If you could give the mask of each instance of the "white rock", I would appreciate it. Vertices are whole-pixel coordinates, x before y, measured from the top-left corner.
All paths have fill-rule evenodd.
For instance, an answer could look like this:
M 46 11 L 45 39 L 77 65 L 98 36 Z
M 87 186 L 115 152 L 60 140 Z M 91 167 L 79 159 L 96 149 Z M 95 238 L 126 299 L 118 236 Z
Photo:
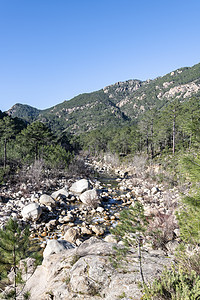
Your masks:
M 112 234 L 108 234 L 104 239 L 106 242 L 111 243 L 117 243 L 117 241 L 114 235 Z
M 84 179 L 80 179 L 82 180 L 77 181 L 74 183 L 72 185 L 70 189 L 71 192 L 76 194 L 80 194 L 87 190 L 88 190 L 89 186 L 89 184 L 88 180 Z
M 85 204 L 92 207 L 97 207 L 97 206 L 99 203 L 100 202 L 99 199 L 96 189 L 94 189 L 86 191 L 80 195 L 80 200 Z
M 31 220 L 35 221 L 38 220 L 42 212 L 42 208 L 40 207 L 38 203 L 31 203 L 27 205 L 22 209 L 21 213 L 22 215 L 22 216 L 25 221 L 27 220 Z
M 151 194 L 154 195 L 160 190 L 156 187 L 153 187 L 151 190 Z
M 56 200 L 60 194 L 62 196 L 68 197 L 69 195 L 68 189 L 65 187 L 57 191 L 55 191 L 55 192 L 51 194 L 51 197 L 55 199 Z
M 104 210 L 104 208 L 99 206 L 100 207 L 97 207 L 96 211 L 102 213 Z
M 46 194 L 45 194 L 41 195 L 41 196 L 39 200 L 39 203 L 46 206 L 51 206 L 49 207 L 54 206 L 56 205 L 56 201 L 50 196 Z
M 63 242 L 54 239 L 52 240 L 48 240 L 46 248 L 44 250 L 43 254 L 43 258 L 45 258 L 50 255 L 59 253 L 66 250 L 67 249 L 75 248 L 74 247 L 71 243 L 62 241 Z

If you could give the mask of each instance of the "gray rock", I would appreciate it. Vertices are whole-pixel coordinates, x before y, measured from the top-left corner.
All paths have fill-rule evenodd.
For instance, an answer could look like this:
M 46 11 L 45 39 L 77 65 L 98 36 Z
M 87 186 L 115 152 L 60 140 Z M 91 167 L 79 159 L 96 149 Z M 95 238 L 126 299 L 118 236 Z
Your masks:
M 52 298 L 56 300 L 65 299 L 72 299 L 77 298 L 81 300 L 97 300 L 101 298 L 107 300 L 119 299 L 122 294 L 126 294 L 126 299 L 133 299 L 138 300 L 142 298 L 142 294 L 138 284 L 141 280 L 139 269 L 138 254 L 136 249 L 132 249 L 127 258 L 129 262 L 124 265 L 126 272 L 123 272 L 124 269 L 114 269 L 109 258 L 111 253 L 114 253 L 113 246 L 115 244 L 105 242 L 93 237 L 84 242 L 77 248 L 66 250 L 46 257 L 43 261 L 42 265 L 38 266 L 32 277 L 26 282 L 25 291 L 30 291 L 31 295 L 31 300 L 42 300 L 47 299 L 48 292 L 52 292 Z M 142 266 L 146 282 L 154 280 L 154 276 L 159 276 L 159 275 L 164 266 L 170 265 L 172 260 L 168 257 L 158 254 L 150 253 L 143 251 Z
M 69 242 L 71 243 L 75 243 L 77 239 L 79 234 L 78 235 L 78 230 L 74 228 L 70 228 L 65 232 L 64 237 L 64 239 Z
M 70 285 L 73 291 L 77 293 L 85 294 L 93 296 L 93 295 L 98 294 L 106 287 L 104 286 L 109 286 L 110 282 L 110 278 L 113 272 L 111 265 L 109 261 L 108 257 L 101 257 L 92 255 L 80 259 L 74 264 L 70 272 Z

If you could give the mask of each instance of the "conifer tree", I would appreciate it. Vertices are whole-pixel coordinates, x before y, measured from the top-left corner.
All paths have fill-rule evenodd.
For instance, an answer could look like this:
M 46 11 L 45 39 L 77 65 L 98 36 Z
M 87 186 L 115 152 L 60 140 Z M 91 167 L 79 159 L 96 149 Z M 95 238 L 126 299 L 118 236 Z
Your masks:
M 4 153 L 4 169 L 6 168 L 7 162 L 7 144 L 12 137 L 14 137 L 15 133 L 15 125 L 13 119 L 8 116 L 6 116 L 2 118 L 4 119 L 0 119 L 0 136 L 3 143 Z
M 22 130 L 20 134 L 18 136 L 18 143 L 20 147 L 19 150 L 24 158 L 28 158 L 28 160 L 36 160 L 34 161 L 41 159 L 43 155 L 43 149 L 44 147 L 53 143 L 54 136 L 50 129 L 44 124 L 38 121 L 31 123 L 27 128 Z
M 118 225 L 111 231 L 116 237 L 118 242 L 119 241 L 123 241 L 124 243 L 124 247 L 122 248 L 117 248 L 116 251 L 117 255 L 116 259 L 121 260 L 128 251 L 129 249 L 133 247 L 137 247 L 138 249 L 138 256 L 140 273 L 143 284 L 144 284 L 144 277 L 142 269 L 142 254 L 141 256 L 142 243 L 144 236 L 145 230 L 146 232 L 147 221 L 144 215 L 144 209 L 142 204 L 138 201 L 136 201 L 134 205 L 128 209 L 123 210 L 120 214 L 120 221 Z
M 184 207 L 177 215 L 179 222 L 180 229 L 182 238 L 185 242 L 193 244 L 199 244 L 200 238 L 200 193 L 199 189 L 200 175 L 200 159 L 199 154 L 195 157 L 191 155 L 186 155 L 182 160 L 182 166 L 187 177 L 193 185 L 189 195 L 185 196 L 183 199 Z
M 30 233 L 29 231 L 29 227 L 22 228 L 15 220 L 9 219 L 3 230 L 2 228 L 0 231 L 0 279 L 7 277 L 8 272 L 12 269 L 14 273 L 14 277 L 13 292 L 14 300 L 17 296 L 17 280 L 19 277 L 20 273 L 18 270 L 17 266 L 20 260 L 26 257 L 28 249 L 29 243 L 29 237 Z

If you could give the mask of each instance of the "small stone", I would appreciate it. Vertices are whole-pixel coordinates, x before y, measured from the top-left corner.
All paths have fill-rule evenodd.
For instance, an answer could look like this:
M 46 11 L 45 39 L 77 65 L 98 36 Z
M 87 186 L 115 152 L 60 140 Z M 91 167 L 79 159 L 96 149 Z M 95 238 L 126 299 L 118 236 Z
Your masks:
M 103 207 L 97 207 L 96 211 L 101 213 L 105 210 L 104 209 Z
M 65 233 L 64 238 L 65 240 L 71 243 L 75 243 L 77 238 L 78 238 L 78 230 L 74 228 L 69 228 Z

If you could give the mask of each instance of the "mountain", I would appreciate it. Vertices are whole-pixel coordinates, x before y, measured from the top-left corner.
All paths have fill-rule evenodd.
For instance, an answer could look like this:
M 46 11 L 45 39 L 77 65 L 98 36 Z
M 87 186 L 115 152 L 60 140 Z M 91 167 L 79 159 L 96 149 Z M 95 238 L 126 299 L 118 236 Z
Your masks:
M 15 117 L 21 118 L 22 119 L 26 121 L 31 123 L 32 121 L 36 120 L 39 115 L 41 111 L 41 110 L 38 109 L 27 105 L 16 103 L 10 110 L 9 109 L 7 113 L 14 118 Z
M 7 113 L 13 117 L 18 117 L 30 122 L 37 120 L 44 122 L 56 131 L 68 131 L 72 133 L 79 133 L 91 130 L 103 126 L 114 126 L 126 124 L 137 121 L 144 112 L 154 107 L 160 109 L 168 104 L 176 98 L 180 98 L 180 101 L 185 101 L 193 96 L 200 97 L 200 63 L 191 67 L 181 68 L 161 77 L 151 80 L 142 81 L 138 80 L 128 80 L 124 82 L 118 82 L 95 92 L 82 94 L 68 101 L 65 101 L 48 109 L 40 110 L 27 105 L 15 104 Z

